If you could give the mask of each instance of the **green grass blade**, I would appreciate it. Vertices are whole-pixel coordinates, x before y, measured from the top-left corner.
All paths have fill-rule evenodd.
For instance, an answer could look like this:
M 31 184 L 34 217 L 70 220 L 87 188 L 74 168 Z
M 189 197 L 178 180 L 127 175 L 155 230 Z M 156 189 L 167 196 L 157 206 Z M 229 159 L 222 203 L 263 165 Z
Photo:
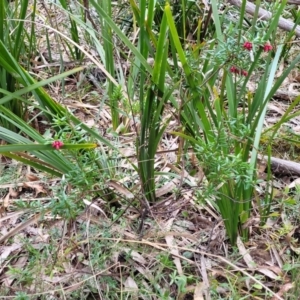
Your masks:
M 52 168 L 46 167 L 48 166 L 43 165 L 43 162 L 36 162 L 29 159 L 27 159 L 14 153 L 8 153 L 10 152 L 4 153 L 6 152 L 2 153 L 5 157 L 8 157 L 15 160 L 23 163 L 24 164 L 32 167 L 43 172 L 45 172 L 54 176 L 60 177 L 62 176 L 62 172 L 58 172 Z

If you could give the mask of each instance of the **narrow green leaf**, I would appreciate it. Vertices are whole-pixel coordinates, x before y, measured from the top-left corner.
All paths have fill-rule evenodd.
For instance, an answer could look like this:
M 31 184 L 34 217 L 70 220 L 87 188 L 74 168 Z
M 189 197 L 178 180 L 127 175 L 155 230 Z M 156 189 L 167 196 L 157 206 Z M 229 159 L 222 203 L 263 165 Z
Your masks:
M 51 168 L 47 167 L 41 163 L 37 163 L 31 160 L 20 156 L 13 153 L 5 152 L 3 152 L 2 155 L 23 163 L 23 164 L 28 165 L 36 169 L 58 177 L 62 177 L 62 173 L 58 172 L 55 170 Z

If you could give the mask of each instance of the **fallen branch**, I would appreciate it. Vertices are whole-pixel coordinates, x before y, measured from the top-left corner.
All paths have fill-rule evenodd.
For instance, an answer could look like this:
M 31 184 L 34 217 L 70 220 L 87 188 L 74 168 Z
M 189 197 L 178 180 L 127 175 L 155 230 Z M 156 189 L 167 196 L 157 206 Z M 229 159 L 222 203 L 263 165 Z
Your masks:
M 271 165 L 272 173 L 276 174 L 285 175 L 295 175 L 300 176 L 300 163 L 295 162 L 278 158 L 274 157 L 271 157 Z M 264 160 L 268 160 L 268 156 L 264 156 Z
M 291 4 L 300 5 L 300 0 L 287 0 L 287 4 Z M 266 0 L 267 2 L 271 2 L 275 0 Z M 250 0 L 252 2 L 255 0 Z
M 296 37 L 300 37 L 300 26 L 295 26 L 295 23 L 293 22 L 280 17 L 279 20 L 278 27 L 286 31 L 291 31 L 294 29 Z M 268 20 L 272 18 L 273 17 L 272 13 L 264 9 L 260 8 L 259 7 L 258 15 L 260 19 L 264 20 Z M 256 7 L 256 5 L 247 1 L 246 6 L 246 12 L 252 15 L 254 15 Z M 235 6 L 240 7 L 242 6 L 242 1 L 240 0 L 228 0 L 229 3 Z
M 300 0 L 288 0 L 287 3 L 287 4 L 291 4 L 300 5 Z M 274 1 L 272 0 L 266 0 L 269 2 Z
M 290 4 L 300 5 L 300 0 L 288 0 L 287 3 Z
M 279 99 L 288 101 L 292 101 L 299 96 L 300 96 L 300 93 L 296 91 L 291 91 L 284 89 L 278 89 L 275 93 L 273 97 L 273 98 L 277 98 Z

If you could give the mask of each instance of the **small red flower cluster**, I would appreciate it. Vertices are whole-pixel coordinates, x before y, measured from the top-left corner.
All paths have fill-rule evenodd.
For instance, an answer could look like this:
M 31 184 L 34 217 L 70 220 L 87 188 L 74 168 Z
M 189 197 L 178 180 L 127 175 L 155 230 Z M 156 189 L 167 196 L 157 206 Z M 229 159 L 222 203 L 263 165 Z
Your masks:
M 52 142 L 52 147 L 56 149 L 57 150 L 58 150 L 64 145 L 62 141 L 56 141 Z
M 231 66 L 229 70 L 231 73 L 236 74 L 243 76 L 248 76 L 248 72 L 245 70 L 240 69 L 235 66 Z M 246 50 L 251 51 L 253 49 L 253 45 L 252 42 L 248 41 L 247 41 L 243 44 L 243 48 Z M 264 52 L 268 52 L 272 50 L 273 48 L 272 46 L 268 41 L 263 47 Z
M 243 44 L 243 48 L 249 51 L 251 51 L 253 47 L 252 43 L 248 41 Z
M 237 67 L 233 66 L 230 68 L 230 72 L 236 74 L 241 75 L 246 77 L 248 74 L 249 73 L 245 70 L 238 69 Z
M 273 48 L 271 44 L 267 43 L 266 43 L 263 47 L 264 52 L 268 52 L 272 50 Z
M 253 48 L 253 44 L 251 42 L 247 41 L 243 44 L 243 48 L 249 51 L 251 51 Z M 273 48 L 271 44 L 267 42 L 263 47 L 264 52 L 268 52 L 272 50 Z

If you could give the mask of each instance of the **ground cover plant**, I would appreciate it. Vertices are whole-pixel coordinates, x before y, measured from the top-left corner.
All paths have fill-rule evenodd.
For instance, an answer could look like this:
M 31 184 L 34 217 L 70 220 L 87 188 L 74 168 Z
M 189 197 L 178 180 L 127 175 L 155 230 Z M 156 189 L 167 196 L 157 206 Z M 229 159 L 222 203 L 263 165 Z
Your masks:
M 119 1 L 42 1 L 17 0 L 0 2 L 0 100 L 1 174 L 0 291 L 1 299 L 299 299 L 299 215 L 299 169 L 298 160 L 300 95 L 297 90 L 299 61 L 297 38 L 300 34 L 298 5 L 289 1 L 256 1 L 251 12 L 251 3 L 246 1 Z M 268 10 L 269 17 L 262 16 L 261 9 Z M 283 26 L 289 19 L 289 27 Z

